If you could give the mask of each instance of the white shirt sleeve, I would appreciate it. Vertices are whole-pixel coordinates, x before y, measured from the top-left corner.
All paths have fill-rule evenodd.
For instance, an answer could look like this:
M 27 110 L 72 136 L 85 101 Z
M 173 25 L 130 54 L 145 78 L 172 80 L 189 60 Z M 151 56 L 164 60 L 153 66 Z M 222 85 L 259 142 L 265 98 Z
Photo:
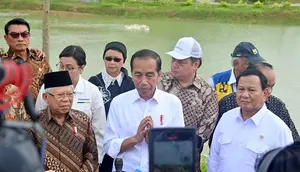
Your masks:
M 220 134 L 220 125 L 222 118 L 221 119 L 218 125 L 217 126 L 215 131 L 213 135 L 213 138 L 211 147 L 210 152 L 208 159 L 208 172 L 217 172 L 218 170 L 219 159 L 220 145 L 218 142 L 218 141 Z
M 282 129 L 280 130 L 278 142 L 277 141 L 276 147 L 284 147 L 289 145 L 293 143 L 294 142 L 291 131 L 283 122 L 284 125 Z
M 104 138 L 104 150 L 107 154 L 113 158 L 116 158 L 120 152 L 122 143 L 125 139 L 126 138 L 120 138 L 118 133 L 122 131 L 121 130 L 118 126 L 118 121 L 119 123 L 120 118 L 117 116 L 121 114 L 117 114 L 117 104 L 115 104 L 114 100 L 113 100 L 110 106 L 108 117 L 106 125 L 106 132 Z
M 42 96 L 45 91 L 44 88 L 44 84 L 43 84 L 40 89 L 39 92 L 36 102 L 35 106 L 35 110 L 38 111 L 42 110 L 47 108 L 48 105 L 47 105 Z
M 92 117 L 91 121 L 92 125 L 94 131 L 97 144 L 98 153 L 98 157 L 99 163 L 102 163 L 103 158 L 105 153 L 104 152 L 103 148 L 104 142 L 104 137 L 106 121 L 106 117 L 104 105 L 103 100 L 101 94 L 98 89 L 93 89 L 92 100 L 91 110 L 92 112 Z
M 215 89 L 215 84 L 212 77 L 210 77 L 208 81 L 208 84 Z
M 184 118 L 182 106 L 181 102 L 176 96 L 176 99 L 179 100 L 175 102 L 173 107 L 177 107 L 175 111 L 175 113 L 173 117 L 174 118 L 173 121 L 175 121 L 171 124 L 178 127 L 185 127 Z

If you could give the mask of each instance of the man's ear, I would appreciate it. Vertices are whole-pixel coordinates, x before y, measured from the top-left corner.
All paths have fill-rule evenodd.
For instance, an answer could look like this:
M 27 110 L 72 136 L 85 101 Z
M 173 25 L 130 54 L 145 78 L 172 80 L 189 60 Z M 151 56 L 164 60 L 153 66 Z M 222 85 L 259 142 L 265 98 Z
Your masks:
M 267 88 L 263 90 L 264 97 L 264 101 L 266 101 L 266 100 L 270 95 L 271 91 L 268 89 L 270 89 L 268 86 Z
M 42 95 L 43 100 L 48 104 L 49 100 L 48 101 L 49 96 L 45 91 Z

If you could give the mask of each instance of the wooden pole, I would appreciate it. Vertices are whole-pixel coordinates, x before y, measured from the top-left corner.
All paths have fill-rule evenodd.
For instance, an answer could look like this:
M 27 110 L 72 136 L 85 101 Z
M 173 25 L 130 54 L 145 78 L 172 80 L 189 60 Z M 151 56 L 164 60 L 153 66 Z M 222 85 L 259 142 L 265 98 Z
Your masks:
M 43 50 L 46 55 L 46 58 L 49 62 L 50 57 L 49 50 L 49 23 L 48 25 L 49 19 L 50 2 L 50 0 L 44 0 L 43 9 L 44 14 L 43 19 Z

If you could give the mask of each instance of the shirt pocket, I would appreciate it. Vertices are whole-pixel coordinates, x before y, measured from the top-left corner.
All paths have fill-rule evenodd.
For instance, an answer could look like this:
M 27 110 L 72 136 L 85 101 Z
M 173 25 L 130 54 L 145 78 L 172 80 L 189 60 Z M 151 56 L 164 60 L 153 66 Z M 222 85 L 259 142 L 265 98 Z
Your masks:
M 230 148 L 232 144 L 231 144 L 233 140 L 233 137 L 231 135 L 225 134 L 221 134 L 217 141 L 218 142 L 220 146 L 219 157 L 222 160 L 228 158 L 228 154 L 229 156 L 232 150 Z
M 257 142 L 259 141 L 255 142 L 256 141 L 252 142 L 251 142 L 246 145 L 246 148 L 252 152 L 258 155 L 259 154 L 263 154 L 270 150 L 270 146 L 267 144 L 263 142 Z

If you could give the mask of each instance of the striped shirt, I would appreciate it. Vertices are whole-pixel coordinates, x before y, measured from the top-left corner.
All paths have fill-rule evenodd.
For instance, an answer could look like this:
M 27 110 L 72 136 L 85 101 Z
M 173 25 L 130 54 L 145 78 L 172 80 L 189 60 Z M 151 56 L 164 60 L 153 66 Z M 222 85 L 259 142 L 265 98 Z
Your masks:
M 92 172 L 98 170 L 98 156 L 97 149 L 94 132 L 93 132 L 88 116 L 83 113 L 83 112 L 75 110 L 70 110 L 69 114 L 67 115 L 63 124 L 61 125 L 58 124 L 51 115 L 49 108 L 48 108 L 39 112 L 39 121 L 41 125 L 44 130 L 47 137 L 47 145 L 45 161 L 45 170 L 53 170 L 57 172 Z M 35 142 L 38 147 L 42 146 L 41 145 L 41 138 L 36 132 L 32 131 Z

